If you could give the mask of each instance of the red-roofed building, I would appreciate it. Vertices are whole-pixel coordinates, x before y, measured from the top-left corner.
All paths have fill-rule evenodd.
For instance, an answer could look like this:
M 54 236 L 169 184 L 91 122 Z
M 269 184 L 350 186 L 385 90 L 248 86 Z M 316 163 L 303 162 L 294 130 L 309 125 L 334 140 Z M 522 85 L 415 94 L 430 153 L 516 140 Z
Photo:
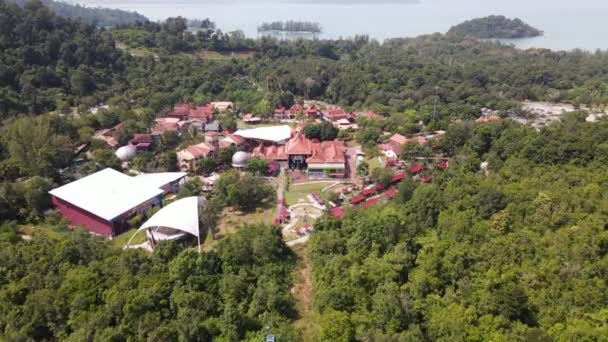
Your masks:
M 262 144 L 253 149 L 252 155 L 255 157 L 258 157 L 265 160 L 271 161 L 275 161 L 279 162 L 288 160 L 288 156 L 285 152 L 285 146 L 271 145 L 269 146 Z
M 204 121 L 205 123 L 209 122 L 213 120 L 213 114 L 215 109 L 213 104 L 209 104 L 202 106 L 196 106 L 189 104 L 180 103 L 180 104 L 175 105 L 174 109 L 166 115 L 167 117 L 176 118 L 180 119 L 181 121 L 192 120 L 196 119 Z
M 243 115 L 243 121 L 248 124 L 258 124 L 262 122 L 262 119 L 259 117 L 254 116 L 250 113 Z
M 409 143 L 413 142 L 418 144 L 423 145 L 427 143 L 426 137 L 420 135 L 408 138 L 400 134 L 394 134 L 383 144 L 379 145 L 379 149 L 384 153 L 386 157 L 391 158 L 396 158 L 402 152 L 403 146 Z
M 157 135 L 167 132 L 171 131 L 175 132 L 179 131 L 181 127 L 180 123 L 181 119 L 173 117 L 164 117 L 155 119 L 153 128 L 152 130 L 152 134 Z
M 341 207 L 334 207 L 336 208 L 332 208 L 329 213 L 330 215 L 331 216 L 337 218 L 342 219 L 345 217 L 345 213 L 343 208 Z
M 377 191 L 381 191 L 385 189 L 385 186 L 384 185 L 379 183 L 379 184 L 376 185 L 376 187 Z
M 385 194 L 389 199 L 393 199 L 398 194 L 398 190 L 394 187 L 391 187 L 390 189 L 385 192 Z
M 404 172 L 401 172 L 394 174 L 391 179 L 391 181 L 392 183 L 399 182 L 404 179 L 407 178 L 407 174 Z
M 112 127 L 99 131 L 95 135 L 95 139 L 100 139 L 106 142 L 109 147 L 114 148 L 118 147 L 119 143 L 118 138 L 120 129 L 124 126 L 126 122 L 122 122 Z
M 289 110 L 282 106 L 280 106 L 274 110 L 273 115 L 276 120 L 287 120 L 291 119 L 291 114 Z
M 424 167 L 422 165 L 418 164 L 415 164 L 410 167 L 410 172 L 414 174 L 420 173 L 420 172 L 424 170 Z
M 309 176 L 318 177 L 323 177 L 327 175 L 331 177 L 340 177 L 342 178 L 346 176 L 346 164 L 345 153 L 346 149 L 343 141 L 334 140 L 336 141 L 326 141 L 318 143 L 312 143 L 312 155 L 306 159 L 307 167 L 307 172 Z
M 362 208 L 368 208 L 374 206 L 378 203 L 378 198 L 373 198 L 368 200 L 363 204 Z
M 444 170 L 447 170 L 449 166 L 449 162 L 446 160 L 444 160 L 440 162 L 439 167 L 440 168 Z
M 219 149 L 226 149 L 233 145 L 237 147 L 242 146 L 245 144 L 245 139 L 239 136 L 232 134 L 227 134 L 223 139 L 219 140 L 218 145 L 219 145 Z
M 351 119 L 352 115 L 348 113 L 341 108 L 335 108 L 331 109 L 328 109 L 322 112 L 323 116 L 326 120 L 334 122 L 339 120 L 342 119 Z
M 178 152 L 177 155 L 178 163 L 181 170 L 185 172 L 188 171 L 196 171 L 198 168 L 198 162 L 202 159 L 214 155 L 216 150 L 215 147 L 208 143 L 203 142 L 196 145 L 189 146 L 185 149 Z
M 134 134 L 134 138 L 128 143 L 136 147 L 138 151 L 143 151 L 147 150 L 151 147 L 152 141 L 151 135 L 147 134 Z
M 314 119 L 318 117 L 319 115 L 319 108 L 315 105 L 314 104 L 308 108 L 303 109 L 303 115 L 309 119 Z
M 352 198 L 351 197 L 350 203 L 354 205 L 356 205 L 364 201 L 365 201 L 365 196 L 361 195 L 358 195 Z
M 374 194 L 375 193 L 375 189 L 372 187 L 368 188 L 367 188 L 363 190 L 362 190 L 360 194 L 364 196 L 370 196 Z

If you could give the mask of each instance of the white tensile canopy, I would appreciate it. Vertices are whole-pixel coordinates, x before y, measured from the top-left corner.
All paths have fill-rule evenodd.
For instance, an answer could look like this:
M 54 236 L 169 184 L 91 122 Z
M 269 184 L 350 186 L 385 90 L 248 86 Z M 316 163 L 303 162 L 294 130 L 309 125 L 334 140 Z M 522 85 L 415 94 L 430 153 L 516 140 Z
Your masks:
M 187 197 L 171 203 L 157 212 L 138 229 L 138 231 L 146 230 L 149 236 L 156 240 L 174 240 L 183 237 L 186 233 L 197 236 L 199 252 L 200 253 L 199 211 L 199 197 Z

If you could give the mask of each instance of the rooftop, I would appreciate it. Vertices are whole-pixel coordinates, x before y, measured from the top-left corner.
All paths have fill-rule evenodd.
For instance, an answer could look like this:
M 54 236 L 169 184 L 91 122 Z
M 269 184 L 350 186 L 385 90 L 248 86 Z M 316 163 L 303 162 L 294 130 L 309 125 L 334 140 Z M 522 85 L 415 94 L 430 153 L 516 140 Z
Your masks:
M 287 125 L 283 125 L 279 126 L 274 126 L 260 127 L 249 129 L 242 129 L 235 132 L 234 134 L 243 138 L 247 139 L 251 139 L 271 142 L 279 144 L 285 143 L 291 136 L 291 128 Z
M 159 188 L 186 175 L 182 173 L 153 174 L 131 177 L 115 170 L 108 168 L 50 191 L 51 195 L 89 212 L 109 222 L 124 213 L 162 194 L 163 190 Z

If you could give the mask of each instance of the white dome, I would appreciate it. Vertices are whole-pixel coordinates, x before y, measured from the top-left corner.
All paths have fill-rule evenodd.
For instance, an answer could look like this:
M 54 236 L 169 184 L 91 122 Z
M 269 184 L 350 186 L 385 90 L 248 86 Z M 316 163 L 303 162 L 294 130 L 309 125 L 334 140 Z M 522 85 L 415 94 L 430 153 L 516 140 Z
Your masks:
M 119 148 L 115 153 L 116 157 L 122 161 L 123 162 L 129 161 L 133 159 L 137 152 L 137 148 L 131 145 L 127 145 Z
M 247 162 L 250 158 L 248 153 L 242 151 L 238 151 L 233 155 L 232 160 L 232 166 L 236 168 L 243 168 L 246 166 Z

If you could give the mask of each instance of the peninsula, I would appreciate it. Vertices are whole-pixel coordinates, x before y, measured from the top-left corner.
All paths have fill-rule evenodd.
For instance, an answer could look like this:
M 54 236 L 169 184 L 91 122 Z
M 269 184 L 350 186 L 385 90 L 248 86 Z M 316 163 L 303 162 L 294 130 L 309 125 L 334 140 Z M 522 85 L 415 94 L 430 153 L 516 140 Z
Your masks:
M 486 17 L 473 19 L 452 27 L 448 32 L 448 35 L 466 36 L 483 39 L 489 38 L 500 39 L 529 38 L 543 35 L 543 31 L 533 27 L 518 18 L 510 19 L 500 15 L 494 15 Z

